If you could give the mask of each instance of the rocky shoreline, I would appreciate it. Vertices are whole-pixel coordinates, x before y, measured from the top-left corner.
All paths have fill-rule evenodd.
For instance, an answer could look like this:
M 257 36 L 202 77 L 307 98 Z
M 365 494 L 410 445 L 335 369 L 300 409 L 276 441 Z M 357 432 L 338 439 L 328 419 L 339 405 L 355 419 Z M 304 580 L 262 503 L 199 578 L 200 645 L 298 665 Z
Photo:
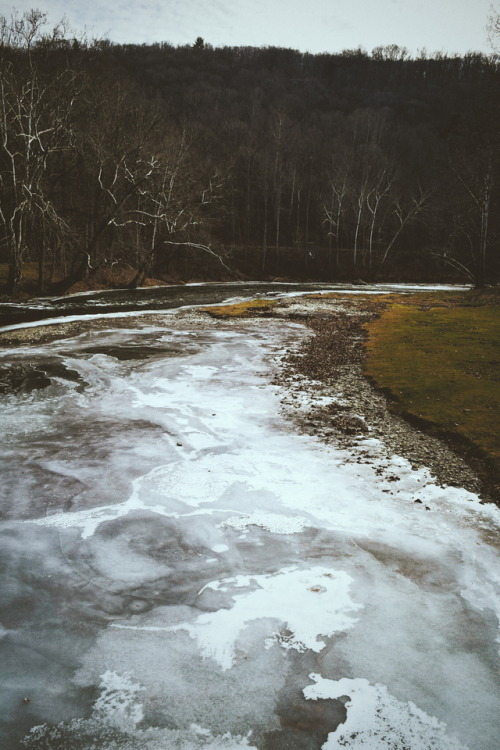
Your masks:
M 286 385 L 292 397 L 286 400 L 285 406 L 304 432 L 318 436 L 321 440 L 347 450 L 354 449 L 352 461 L 362 462 L 369 459 L 370 452 L 362 448 L 367 439 L 372 438 L 382 443 L 387 457 L 393 454 L 406 458 L 414 469 L 427 468 L 439 485 L 463 488 L 480 496 L 483 501 L 499 503 L 499 499 L 485 478 L 488 472 L 485 464 L 480 458 L 473 458 L 473 466 L 445 440 L 427 433 L 396 413 L 387 397 L 372 384 L 363 372 L 366 332 L 364 325 L 379 312 L 377 303 L 349 299 L 340 303 L 336 299 L 314 300 L 312 306 L 307 299 L 288 307 L 289 316 L 293 319 L 301 318 L 314 333 L 297 348 L 291 349 L 283 358 L 275 381 L 281 385 Z M 312 404 L 318 404 L 306 412 L 293 406 L 301 394 L 307 393 Z

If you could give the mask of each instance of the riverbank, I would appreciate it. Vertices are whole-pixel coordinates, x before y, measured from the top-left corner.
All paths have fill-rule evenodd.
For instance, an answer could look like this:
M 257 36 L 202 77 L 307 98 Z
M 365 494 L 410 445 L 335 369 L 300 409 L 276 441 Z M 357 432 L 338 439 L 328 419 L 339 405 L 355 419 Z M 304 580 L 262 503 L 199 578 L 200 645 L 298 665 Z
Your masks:
M 471 441 L 458 440 L 451 429 L 441 431 L 430 421 L 412 421 L 400 402 L 396 402 L 391 393 L 367 377 L 367 329 L 378 317 L 379 313 L 373 309 L 374 303 L 350 302 L 347 310 L 336 309 L 330 317 L 313 317 L 307 322 L 314 334 L 298 351 L 286 354 L 278 381 L 288 383 L 296 399 L 299 395 L 298 391 L 308 391 L 318 404 L 317 408 L 308 413 L 297 413 L 302 429 L 310 434 L 319 434 L 324 441 L 334 443 L 350 451 L 355 449 L 353 461 L 364 462 L 369 460 L 369 454 L 364 447 L 367 438 L 382 441 L 388 458 L 393 453 L 407 459 L 415 470 L 426 466 L 440 484 L 455 487 L 462 487 L 481 496 L 483 500 L 500 503 L 498 476 L 489 457 L 475 448 Z M 322 406 L 321 401 L 333 396 L 335 401 Z
M 454 349 L 454 341 L 443 335 L 440 342 L 441 367 L 427 373 L 427 384 L 435 378 L 436 384 L 420 395 L 421 402 L 427 400 L 426 417 L 416 414 L 417 402 L 413 403 L 416 382 L 415 359 L 421 357 L 421 347 L 429 346 L 435 334 L 431 331 L 425 341 L 395 352 L 395 334 L 388 333 L 378 347 L 375 363 L 374 331 L 383 332 L 386 318 L 397 303 L 408 310 L 444 309 L 461 313 L 462 320 L 461 357 L 474 373 L 488 353 L 478 345 L 477 332 L 473 325 L 480 309 L 497 324 L 498 320 L 498 290 L 483 292 L 455 292 L 373 296 L 318 295 L 314 298 L 283 303 L 289 319 L 302 320 L 314 334 L 296 351 L 290 351 L 284 358 L 275 382 L 288 386 L 293 400 L 286 402 L 303 430 L 350 450 L 368 437 L 383 441 L 388 450 L 407 459 L 414 468 L 427 467 L 441 484 L 464 488 L 479 495 L 485 500 L 500 503 L 500 472 L 496 453 L 500 412 L 498 377 L 498 362 L 489 361 L 489 378 L 485 388 L 463 388 L 446 345 Z M 334 402 L 303 413 L 292 406 L 306 392 L 314 404 L 334 397 Z M 241 314 L 275 316 L 282 313 L 274 308 L 243 309 Z M 462 429 L 464 415 L 477 417 L 472 422 L 482 421 L 482 432 Z M 401 376 L 395 384 L 392 372 L 405 373 L 413 389 L 401 392 Z M 440 412 L 433 398 L 440 402 L 447 402 L 446 423 L 439 419 Z M 450 391 L 447 400 L 445 391 L 450 378 L 455 380 L 455 389 Z M 233 305 L 225 314 L 232 318 L 236 312 Z M 493 325 L 488 333 L 492 345 L 495 329 Z M 368 455 L 356 455 L 355 460 L 363 461 Z M 218 308 L 214 312 L 224 315 L 224 309 Z
M 282 385 L 288 394 L 283 401 L 283 408 L 304 432 L 315 435 L 324 442 L 333 443 L 353 452 L 353 461 L 363 462 L 370 459 L 365 448 L 355 450 L 368 439 L 380 441 L 389 455 L 393 453 L 406 458 L 414 468 L 427 467 L 441 484 L 462 487 L 481 496 L 485 500 L 500 501 L 498 476 L 487 457 L 471 449 L 470 443 L 456 440 L 452 430 L 438 434 L 431 421 L 412 424 L 401 401 L 397 402 L 381 383 L 367 378 L 366 353 L 367 330 L 394 301 L 390 295 L 344 294 L 334 293 L 269 301 L 265 304 L 242 305 L 238 318 L 238 306 L 182 310 L 169 317 L 168 325 L 173 326 L 187 319 L 198 328 L 210 328 L 218 325 L 215 316 L 231 317 L 231 325 L 246 325 L 248 316 L 254 320 L 281 319 L 306 324 L 312 335 L 284 355 L 276 371 L 276 383 Z M 55 325 L 39 325 L 6 332 L 0 335 L 0 346 L 21 346 L 47 343 L 61 338 L 109 328 L 110 318 L 97 317 L 93 320 L 76 320 Z M 13 371 L 0 374 L 0 387 L 19 389 L 36 382 L 44 373 Z M 448 304 L 459 304 L 464 293 L 447 292 L 419 295 L 420 305 L 435 305 L 445 295 Z M 141 319 L 165 322 L 164 313 L 144 312 Z M 112 317 L 113 327 L 129 326 L 131 317 L 129 312 L 125 318 Z M 466 299 L 478 302 L 477 294 L 471 291 Z M 405 295 L 406 303 L 418 300 L 416 295 Z M 305 398 L 309 406 L 304 410 L 297 407 Z

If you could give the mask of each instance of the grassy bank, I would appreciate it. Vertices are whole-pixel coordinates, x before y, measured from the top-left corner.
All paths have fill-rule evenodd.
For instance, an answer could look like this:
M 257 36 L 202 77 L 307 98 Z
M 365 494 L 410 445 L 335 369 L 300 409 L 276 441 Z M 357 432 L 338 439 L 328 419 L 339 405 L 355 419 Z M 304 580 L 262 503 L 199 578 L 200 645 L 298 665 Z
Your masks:
M 490 463 L 492 481 L 498 484 L 500 476 L 500 305 L 498 300 L 472 293 L 461 295 L 415 295 L 403 301 L 390 300 L 384 312 L 368 325 L 366 371 L 376 384 L 390 394 L 397 409 L 432 431 L 445 436 L 460 445 L 466 453 L 485 457 Z

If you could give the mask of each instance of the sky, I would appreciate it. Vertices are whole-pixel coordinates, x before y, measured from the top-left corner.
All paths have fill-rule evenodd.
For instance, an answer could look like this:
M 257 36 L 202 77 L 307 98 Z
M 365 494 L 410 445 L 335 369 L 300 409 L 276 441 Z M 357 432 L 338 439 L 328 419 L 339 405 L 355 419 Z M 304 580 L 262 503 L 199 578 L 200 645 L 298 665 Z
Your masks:
M 192 44 L 199 35 L 212 46 L 279 46 L 317 53 L 336 52 L 361 46 L 369 52 L 378 45 L 396 44 L 407 47 L 413 56 L 423 49 L 430 53 L 441 51 L 448 54 L 472 51 L 491 53 L 486 27 L 492 0 L 208 0 L 108 0 L 104 2 L 73 0 L 18 0 L 15 4 L 8 0 L 0 0 L 0 15 L 9 16 L 14 8 L 20 12 L 36 7 L 46 13 L 52 26 L 65 15 L 73 30 L 81 31 L 85 28 L 91 37 L 106 38 L 119 43 L 141 43 L 168 42 L 174 45 Z

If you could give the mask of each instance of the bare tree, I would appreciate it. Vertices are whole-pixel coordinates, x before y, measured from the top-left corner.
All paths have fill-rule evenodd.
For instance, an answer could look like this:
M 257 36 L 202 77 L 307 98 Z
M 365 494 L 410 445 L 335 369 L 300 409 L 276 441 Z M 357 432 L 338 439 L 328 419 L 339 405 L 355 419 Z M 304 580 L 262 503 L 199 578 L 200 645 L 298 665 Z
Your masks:
M 487 28 L 489 42 L 494 52 L 500 55 L 500 12 L 495 9 L 493 5 L 490 8 L 490 13 L 488 17 Z
M 228 269 L 221 255 L 212 250 L 210 242 L 204 241 L 211 213 L 221 198 L 221 189 L 225 179 L 217 170 L 207 175 L 201 175 L 190 154 L 191 143 L 185 129 L 179 134 L 171 134 L 164 141 L 162 152 L 157 158 L 152 178 L 139 187 L 139 199 L 136 206 L 127 211 L 126 221 L 140 225 L 148 231 L 149 242 L 143 251 L 142 259 L 137 264 L 138 270 L 132 285 L 142 283 L 165 247 L 182 248 L 193 248 L 213 257 L 225 268 Z
M 64 38 L 65 25 L 59 23 L 48 34 L 44 33 L 47 18 L 40 11 L 34 10 L 24 14 L 21 18 L 14 16 L 9 20 L 0 16 L 0 127 L 1 131 L 0 152 L 0 225 L 2 234 L 0 241 L 7 248 L 9 264 L 8 288 L 12 292 L 20 285 L 23 273 L 23 263 L 34 243 L 44 244 L 45 239 L 67 230 L 67 226 L 57 211 L 49 193 L 47 177 L 50 164 L 55 155 L 68 147 L 71 140 L 71 118 L 74 105 L 79 93 L 79 76 L 66 64 L 56 70 L 52 69 L 49 58 L 51 52 Z
M 386 203 L 396 178 L 396 173 L 389 161 L 380 167 L 377 177 L 373 182 L 366 196 L 366 204 L 370 215 L 369 224 L 368 249 L 368 271 L 371 276 L 374 256 L 374 243 L 376 231 L 381 222 L 380 217 L 384 203 Z
M 490 222 L 495 184 L 495 158 L 498 158 L 498 151 L 490 144 L 478 147 L 473 151 L 461 149 L 452 155 L 451 167 L 459 189 L 456 195 L 455 222 L 460 234 L 465 237 L 468 248 L 468 256 L 462 264 L 462 268 L 467 268 L 469 276 L 474 279 L 475 286 L 481 287 L 486 283 L 488 258 L 491 243 Z
M 332 154 L 328 178 L 329 198 L 328 204 L 322 200 L 322 210 L 328 233 L 328 265 L 331 266 L 332 244 L 331 246 L 332 237 L 335 239 L 336 259 L 335 265 L 338 269 L 340 252 L 343 230 L 343 222 L 345 215 L 345 205 L 349 189 L 349 183 L 352 166 L 350 160 L 343 155 Z
M 393 221 L 391 225 L 386 231 L 386 239 L 382 250 L 378 258 L 376 271 L 378 272 L 386 263 L 391 254 L 393 254 L 396 246 L 396 242 L 404 229 L 413 222 L 422 217 L 433 191 L 419 188 L 412 193 L 406 194 L 402 191 L 397 191 L 391 196 L 392 202 L 391 214 Z

